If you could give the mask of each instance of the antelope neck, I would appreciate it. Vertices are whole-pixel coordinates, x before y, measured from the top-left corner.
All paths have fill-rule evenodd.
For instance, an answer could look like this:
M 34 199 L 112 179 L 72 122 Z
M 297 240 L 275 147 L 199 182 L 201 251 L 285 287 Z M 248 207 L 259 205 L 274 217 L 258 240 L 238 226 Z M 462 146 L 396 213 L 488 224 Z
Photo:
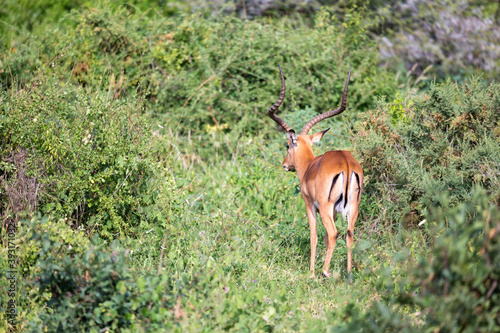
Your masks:
M 300 152 L 296 152 L 296 165 L 295 166 L 300 183 L 302 183 L 305 174 L 311 162 L 315 157 L 311 147 L 307 145 L 305 145 L 305 146 Z M 297 157 L 300 156 L 299 160 Z

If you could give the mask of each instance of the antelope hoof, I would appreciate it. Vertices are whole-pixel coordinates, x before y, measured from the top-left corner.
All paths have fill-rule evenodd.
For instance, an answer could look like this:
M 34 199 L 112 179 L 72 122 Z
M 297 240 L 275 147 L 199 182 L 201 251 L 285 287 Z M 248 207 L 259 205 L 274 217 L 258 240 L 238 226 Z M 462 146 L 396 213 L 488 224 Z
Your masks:
M 314 279 L 315 278 L 315 274 L 313 271 L 310 276 L 310 279 Z
M 331 275 L 332 274 L 328 271 L 323 271 L 322 274 L 324 278 L 329 278 Z

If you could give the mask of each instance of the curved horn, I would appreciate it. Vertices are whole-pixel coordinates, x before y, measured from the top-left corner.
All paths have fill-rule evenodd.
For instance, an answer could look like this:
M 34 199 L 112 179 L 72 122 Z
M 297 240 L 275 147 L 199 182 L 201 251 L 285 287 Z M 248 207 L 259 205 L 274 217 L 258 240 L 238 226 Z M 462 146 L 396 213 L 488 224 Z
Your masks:
M 307 135 L 312 126 L 313 126 L 317 123 L 323 120 L 339 114 L 343 112 L 346 108 L 347 102 L 347 98 L 348 86 L 350 79 L 351 70 L 351 66 L 350 64 L 348 76 L 346 82 L 341 101 L 341 106 L 337 109 L 326 112 L 315 117 L 306 124 L 303 128 L 300 133 L 300 135 Z
M 267 114 L 267 115 L 277 123 L 283 127 L 287 132 L 291 131 L 291 129 L 286 123 L 286 122 L 276 115 L 275 114 L 276 111 L 282 103 L 284 99 L 285 95 L 285 81 L 281 68 L 281 66 L 279 66 L 280 73 L 282 86 L 279 97 L 276 103 L 268 109 Z

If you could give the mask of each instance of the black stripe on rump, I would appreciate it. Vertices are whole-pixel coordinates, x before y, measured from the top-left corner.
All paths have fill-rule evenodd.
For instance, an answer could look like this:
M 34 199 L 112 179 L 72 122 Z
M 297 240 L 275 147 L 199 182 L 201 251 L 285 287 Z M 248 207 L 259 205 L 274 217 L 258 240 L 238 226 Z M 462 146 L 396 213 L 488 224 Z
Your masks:
M 347 171 L 346 176 L 346 188 L 345 193 L 344 208 L 346 207 L 349 199 L 348 193 L 349 187 L 350 175 L 349 168 L 349 164 L 344 154 L 344 158 Z
M 358 196 L 357 200 L 359 203 L 360 198 L 361 188 L 359 177 L 360 176 L 356 173 L 354 173 L 356 177 L 356 179 L 358 186 Z
M 350 177 L 348 172 L 348 176 L 346 178 L 346 191 L 344 205 L 344 209 L 347 205 L 349 197 L 348 194 L 349 185 L 349 181 Z
M 332 192 L 334 186 L 337 181 L 338 177 L 339 177 L 340 173 L 336 175 L 333 179 L 329 194 L 328 201 L 330 201 L 331 192 Z
M 339 199 L 335 202 L 334 207 L 335 207 L 341 202 L 343 198 L 343 194 L 341 192 Z

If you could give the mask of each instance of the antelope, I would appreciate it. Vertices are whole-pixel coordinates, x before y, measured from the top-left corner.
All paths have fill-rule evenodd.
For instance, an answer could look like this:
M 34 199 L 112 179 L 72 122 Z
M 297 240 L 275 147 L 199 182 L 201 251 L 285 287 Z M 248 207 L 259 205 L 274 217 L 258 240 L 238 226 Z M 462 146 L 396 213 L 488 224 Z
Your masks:
M 268 116 L 287 131 L 287 154 L 282 164 L 286 171 L 296 171 L 301 185 L 301 194 L 306 206 L 310 230 L 310 239 L 311 253 L 310 264 L 311 280 L 315 277 L 315 263 L 317 240 L 317 211 L 319 210 L 322 222 L 326 230 L 325 245 L 327 251 L 322 273 L 326 277 L 330 276 L 330 263 L 339 233 L 335 225 L 336 213 L 341 213 L 343 218 L 348 221 L 348 229 L 346 238 L 347 252 L 347 273 L 348 281 L 351 282 L 351 248 L 353 241 L 354 226 L 357 219 L 363 181 L 363 173 L 362 168 L 349 151 L 328 151 L 322 155 L 314 157 L 312 144 L 319 141 L 330 128 L 308 136 L 309 130 L 320 121 L 338 115 L 346 109 L 347 101 L 347 94 L 351 71 L 350 67 L 341 100 L 341 106 L 337 109 L 318 115 L 305 124 L 298 136 L 292 129 L 279 117 L 275 113 L 284 100 L 285 94 L 285 80 L 280 65 L 281 89 L 278 101 L 267 110 Z

